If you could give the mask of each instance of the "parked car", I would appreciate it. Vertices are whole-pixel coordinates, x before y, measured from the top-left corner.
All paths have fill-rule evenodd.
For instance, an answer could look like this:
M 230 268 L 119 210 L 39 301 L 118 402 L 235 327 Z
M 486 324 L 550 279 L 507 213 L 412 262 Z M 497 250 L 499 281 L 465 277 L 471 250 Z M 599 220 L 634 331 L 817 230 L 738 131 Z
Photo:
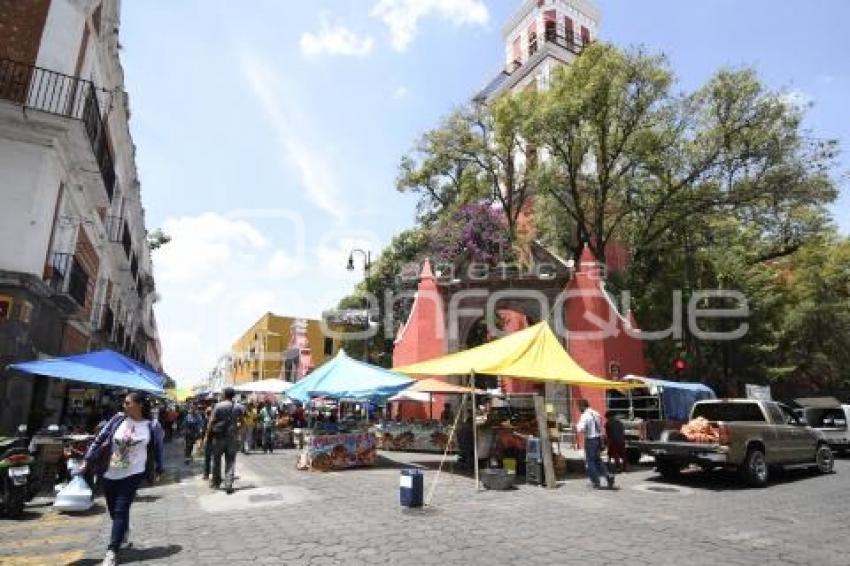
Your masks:
M 829 445 L 835 453 L 846 454 L 850 451 L 850 429 L 847 425 L 850 421 L 850 405 L 842 404 L 836 399 L 832 397 L 821 397 L 817 398 L 803 398 L 795 399 L 794 402 L 801 407 L 798 411 L 804 421 L 813 428 L 823 433 Z
M 823 433 L 808 426 L 787 406 L 776 402 L 747 399 L 702 400 L 694 404 L 690 416 L 692 420 L 703 416 L 709 423 L 717 440 L 710 442 L 692 442 L 678 431 L 665 431 L 660 441 L 648 441 L 636 443 L 642 451 L 654 457 L 657 469 L 665 479 L 675 478 L 687 466 L 695 464 L 707 470 L 720 468 L 736 470 L 745 483 L 754 487 L 762 487 L 768 483 L 771 469 L 790 467 L 816 466 L 821 473 L 831 473 L 834 463 L 833 454 Z

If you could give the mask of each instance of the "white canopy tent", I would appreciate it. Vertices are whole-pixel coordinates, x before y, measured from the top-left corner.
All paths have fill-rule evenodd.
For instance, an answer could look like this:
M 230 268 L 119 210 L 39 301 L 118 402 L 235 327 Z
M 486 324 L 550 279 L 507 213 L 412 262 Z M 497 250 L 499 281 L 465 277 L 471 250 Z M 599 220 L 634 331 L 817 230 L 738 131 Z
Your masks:
M 237 392 L 242 393 L 260 393 L 283 394 L 295 384 L 279 379 L 266 379 L 264 380 L 249 382 L 237 385 L 232 388 Z

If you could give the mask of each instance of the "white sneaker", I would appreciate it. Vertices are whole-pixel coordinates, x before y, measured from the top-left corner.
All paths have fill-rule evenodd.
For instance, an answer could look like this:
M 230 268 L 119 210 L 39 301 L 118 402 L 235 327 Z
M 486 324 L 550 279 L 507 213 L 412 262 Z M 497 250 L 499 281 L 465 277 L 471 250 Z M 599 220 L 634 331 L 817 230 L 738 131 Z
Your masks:
M 118 564 L 116 555 L 115 551 L 111 550 L 107 550 L 106 554 L 102 563 L 101 562 L 101 566 L 115 566 Z

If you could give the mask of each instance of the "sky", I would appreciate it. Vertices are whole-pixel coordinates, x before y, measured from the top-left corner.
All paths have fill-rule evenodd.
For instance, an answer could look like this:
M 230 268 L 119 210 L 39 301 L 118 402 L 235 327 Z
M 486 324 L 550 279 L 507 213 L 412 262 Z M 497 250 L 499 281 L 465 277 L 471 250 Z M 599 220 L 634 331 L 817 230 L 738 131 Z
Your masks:
M 414 225 L 415 199 L 394 190 L 399 161 L 421 134 L 483 87 L 503 66 L 502 25 L 521 4 L 520 0 L 257 0 L 127 0 L 122 3 L 121 46 L 147 227 L 164 229 L 173 240 L 153 254 L 157 287 L 161 297 L 156 309 L 166 371 L 183 387 L 201 381 L 241 333 L 267 312 L 315 318 L 349 292 L 363 276 L 362 259 L 353 273 L 344 268 L 353 248 L 370 250 L 374 258 L 393 235 Z M 846 110 L 850 88 L 850 37 L 844 28 L 850 19 L 850 1 L 809 0 L 802 14 L 798 3 L 761 0 L 597 0 L 603 14 L 600 38 L 622 46 L 638 46 L 667 55 L 684 91 L 698 87 L 722 66 L 754 66 L 767 84 L 810 106 L 805 126 L 814 136 L 838 139 L 844 148 L 839 174 L 850 169 L 850 113 Z M 850 234 L 850 194 L 844 189 L 832 211 L 841 230 Z

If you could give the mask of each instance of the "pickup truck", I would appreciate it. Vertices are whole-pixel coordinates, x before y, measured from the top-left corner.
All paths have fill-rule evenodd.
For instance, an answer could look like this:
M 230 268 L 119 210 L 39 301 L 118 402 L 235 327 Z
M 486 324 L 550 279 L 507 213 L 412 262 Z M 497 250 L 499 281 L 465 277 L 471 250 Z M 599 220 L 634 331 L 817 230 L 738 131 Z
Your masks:
M 664 431 L 660 440 L 635 443 L 643 452 L 654 457 L 657 469 L 665 479 L 672 479 L 692 463 L 706 470 L 720 468 L 736 470 L 746 484 L 755 487 L 765 486 L 768 482 L 771 468 L 816 466 L 821 473 L 831 473 L 834 463 L 833 454 L 823 434 L 805 425 L 790 408 L 777 402 L 746 399 L 699 400 L 692 408 L 690 419 L 702 417 L 709 421 L 718 438 L 717 442 L 691 442 L 679 431 Z
M 823 433 L 827 442 L 835 454 L 847 454 L 850 450 L 850 429 L 848 425 L 850 421 L 850 404 L 841 404 L 838 400 L 831 397 L 823 397 L 821 398 L 803 398 L 794 400 L 802 408 L 797 411 L 803 421 L 814 429 Z

